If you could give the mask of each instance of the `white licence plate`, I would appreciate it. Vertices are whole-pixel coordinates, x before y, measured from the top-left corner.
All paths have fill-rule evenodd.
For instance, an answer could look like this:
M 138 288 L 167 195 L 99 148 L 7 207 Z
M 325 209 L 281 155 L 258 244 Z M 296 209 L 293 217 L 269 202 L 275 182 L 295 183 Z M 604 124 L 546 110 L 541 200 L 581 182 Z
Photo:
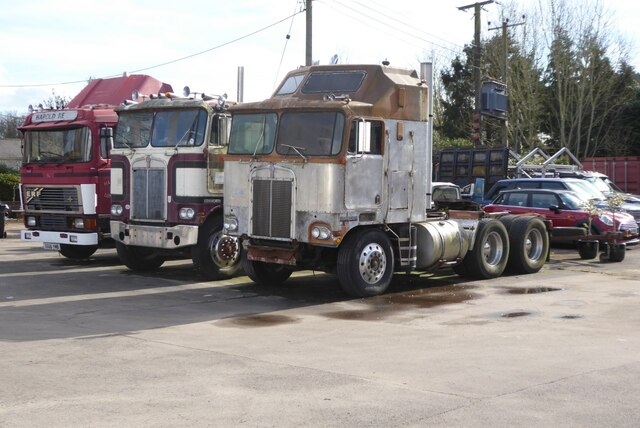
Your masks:
M 47 250 L 54 250 L 59 251 L 60 249 L 60 244 L 58 243 L 52 243 L 44 242 L 43 245 L 44 249 Z

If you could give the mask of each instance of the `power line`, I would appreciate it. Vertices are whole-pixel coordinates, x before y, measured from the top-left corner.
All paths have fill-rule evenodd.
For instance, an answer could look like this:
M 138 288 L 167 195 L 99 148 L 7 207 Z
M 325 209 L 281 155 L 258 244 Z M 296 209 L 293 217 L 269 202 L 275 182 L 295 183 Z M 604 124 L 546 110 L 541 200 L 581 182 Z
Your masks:
M 398 33 L 403 34 L 417 40 L 431 44 L 432 46 L 436 46 L 444 50 L 451 52 L 455 54 L 459 54 L 460 50 L 455 50 L 450 48 L 426 39 L 417 35 L 403 30 L 379 19 L 366 14 L 359 10 L 353 8 L 336 0 L 328 0 L 342 8 L 349 10 L 374 22 L 380 24 L 393 30 Z M 370 23 L 365 22 L 347 13 L 351 18 L 366 25 L 370 25 Z M 419 47 L 425 48 L 421 44 Z M 396 33 L 394 37 L 398 38 Z M 412 42 L 408 42 L 416 45 Z
M 295 0 L 295 6 L 294 13 L 291 17 L 290 25 L 285 40 L 282 53 L 276 74 L 274 80 L 274 85 L 273 83 L 274 90 L 277 83 L 278 83 L 278 79 L 285 54 L 288 44 L 288 42 L 291 36 L 291 31 L 293 26 L 294 18 L 296 14 L 295 12 L 299 4 L 299 0 Z
M 221 48 L 259 33 L 277 25 L 289 19 L 302 12 L 301 10 L 280 20 L 252 32 L 244 35 L 237 38 L 205 50 L 179 58 L 151 66 L 129 71 L 127 72 L 130 74 L 141 72 L 164 66 L 189 59 L 212 51 Z M 81 83 L 85 83 L 87 79 L 80 80 L 54 83 L 26 84 L 0 85 L 0 88 L 25 88 L 32 87 L 53 86 L 73 84 Z M 121 73 L 102 77 L 104 78 L 120 77 Z
M 356 0 L 355 2 L 365 8 L 373 11 L 384 17 L 394 21 L 404 26 L 422 33 L 430 37 L 437 39 L 441 41 L 452 45 L 461 50 L 462 48 L 458 44 L 431 33 L 425 31 L 408 23 L 404 20 L 399 19 L 394 17 L 371 6 L 371 4 L 364 4 Z M 376 5 L 384 10 L 385 6 L 382 5 L 373 0 L 367 0 L 371 3 Z

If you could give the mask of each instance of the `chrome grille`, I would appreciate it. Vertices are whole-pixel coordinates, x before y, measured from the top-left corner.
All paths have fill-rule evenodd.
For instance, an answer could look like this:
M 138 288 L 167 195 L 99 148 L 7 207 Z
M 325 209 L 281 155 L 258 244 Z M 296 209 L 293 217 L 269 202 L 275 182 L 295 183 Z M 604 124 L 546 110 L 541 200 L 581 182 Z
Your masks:
M 78 213 L 82 213 L 82 207 L 79 200 L 78 187 L 47 187 L 25 186 L 26 208 L 27 211 L 50 211 L 55 212 Z
M 291 227 L 292 187 L 292 181 L 255 179 L 253 182 L 252 235 L 258 237 L 262 237 L 286 239 L 291 239 Z
M 166 208 L 165 181 L 165 169 L 153 169 L 141 168 L 133 170 L 132 183 L 133 192 L 132 201 L 131 218 L 135 220 L 164 220 Z

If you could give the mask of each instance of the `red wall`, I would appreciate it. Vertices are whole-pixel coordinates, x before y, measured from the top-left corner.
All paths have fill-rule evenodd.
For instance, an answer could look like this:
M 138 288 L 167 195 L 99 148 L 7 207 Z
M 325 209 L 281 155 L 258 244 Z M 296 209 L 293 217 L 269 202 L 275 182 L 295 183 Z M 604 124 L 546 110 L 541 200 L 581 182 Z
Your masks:
M 599 172 L 605 174 L 623 190 L 629 193 L 640 194 L 640 157 L 595 157 L 582 159 L 582 163 L 585 170 L 590 170 Z

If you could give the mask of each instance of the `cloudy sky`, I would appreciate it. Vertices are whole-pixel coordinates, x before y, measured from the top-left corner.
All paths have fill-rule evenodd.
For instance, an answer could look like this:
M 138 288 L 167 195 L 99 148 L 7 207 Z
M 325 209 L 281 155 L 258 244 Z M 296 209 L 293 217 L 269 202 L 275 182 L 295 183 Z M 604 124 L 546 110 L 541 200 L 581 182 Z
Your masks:
M 236 99 L 238 66 L 244 67 L 244 102 L 267 98 L 286 72 L 303 64 L 305 59 L 305 17 L 300 0 L 57 0 L 3 0 L 0 24 L 0 112 L 25 113 L 29 104 L 36 104 L 56 94 L 71 98 L 81 90 L 89 78 L 113 77 L 125 73 L 148 74 L 172 85 L 176 93 L 188 84 L 193 91 L 219 94 L 228 93 L 230 99 Z M 461 12 L 457 8 L 474 2 L 459 0 L 313 0 L 313 58 L 321 63 L 329 63 L 333 55 L 338 55 L 340 63 L 377 63 L 387 58 L 395 66 L 418 68 L 420 60 L 430 59 L 445 64 L 473 38 L 473 12 Z M 631 62 L 640 71 L 640 46 L 640 27 L 633 21 L 640 15 L 640 3 L 623 0 L 602 0 L 611 15 L 613 29 L 632 43 Z M 486 35 L 488 19 L 499 23 L 499 6 L 489 5 L 484 8 L 482 32 Z M 537 0 L 517 0 L 529 4 Z

